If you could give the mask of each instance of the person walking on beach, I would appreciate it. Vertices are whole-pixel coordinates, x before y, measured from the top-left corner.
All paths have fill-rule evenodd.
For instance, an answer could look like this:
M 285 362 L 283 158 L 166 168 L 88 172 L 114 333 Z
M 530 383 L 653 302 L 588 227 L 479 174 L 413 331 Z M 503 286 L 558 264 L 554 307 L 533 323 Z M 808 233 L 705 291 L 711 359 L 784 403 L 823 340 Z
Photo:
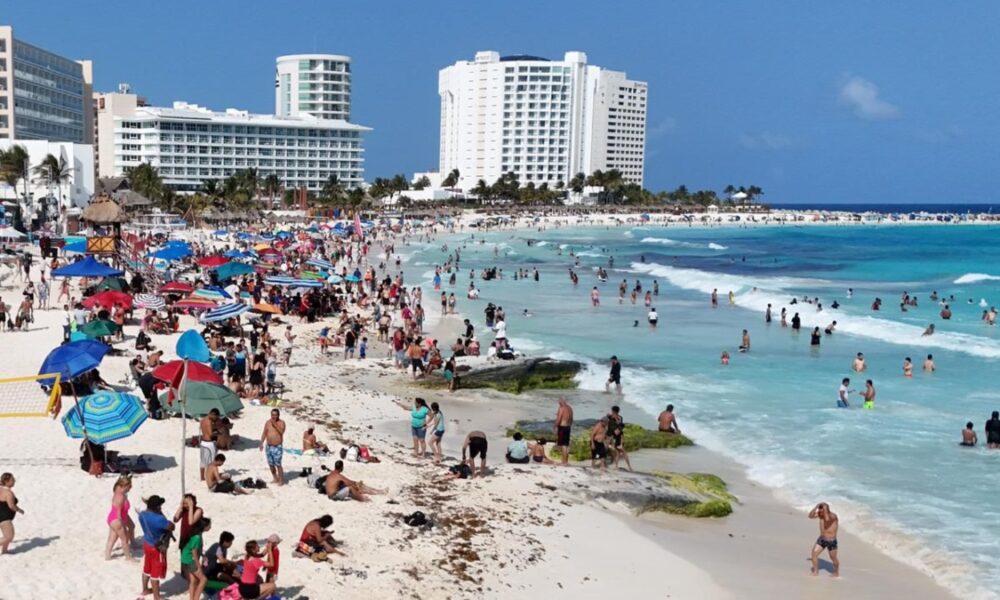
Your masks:
M 437 402 L 431 402 L 431 412 L 428 427 L 430 431 L 429 438 L 435 464 L 440 464 L 442 457 L 441 441 L 445 430 L 445 418 Z
M 565 397 L 561 397 L 558 402 L 558 407 L 555 419 L 554 432 L 557 438 L 557 446 L 562 454 L 562 464 L 567 466 L 569 457 L 569 449 L 573 419 L 573 409 L 567 402 Z
M 610 393 L 610 385 L 614 383 L 617 395 L 622 393 L 621 382 L 621 364 L 616 355 L 610 358 L 610 367 L 609 378 L 605 386 L 606 393 Z
M 5 472 L 0 477 L 0 555 L 6 554 L 15 534 L 13 523 L 14 518 L 19 514 L 23 515 L 24 511 L 19 507 L 18 500 L 12 490 L 16 480 L 13 474 L 9 472 Z
M 131 490 L 132 484 L 131 475 L 121 475 L 114 484 L 111 510 L 107 517 L 106 521 L 109 527 L 109 531 L 105 549 L 105 560 L 111 560 L 111 554 L 116 543 L 120 541 L 121 548 L 126 559 L 131 562 L 136 562 L 131 553 L 131 548 L 134 538 L 134 524 L 129 515 L 130 505 L 127 494 Z
M 146 510 L 139 513 L 139 523 L 143 532 L 144 561 L 142 579 L 142 590 L 141 595 L 145 596 L 151 593 L 154 600 L 161 600 L 160 587 L 160 582 L 166 578 L 167 572 L 167 542 L 161 542 L 161 538 L 167 533 L 173 530 L 174 526 L 162 513 L 162 507 L 165 502 L 164 497 L 154 495 L 145 500 Z
M 266 460 L 275 484 L 280 486 L 284 484 L 284 475 L 282 466 L 283 450 L 283 436 L 286 430 L 286 423 L 280 419 L 280 410 L 272 409 L 269 420 L 265 423 L 259 445 L 260 450 L 266 451 Z
M 828 551 L 833 566 L 832 577 L 839 577 L 839 566 L 837 534 L 839 525 L 838 516 L 831 511 L 827 503 L 821 502 L 809 512 L 809 519 L 819 519 L 819 530 L 820 534 L 812 548 L 811 557 L 812 568 L 810 573 L 814 576 L 818 575 L 819 569 L 818 560 L 823 551 Z

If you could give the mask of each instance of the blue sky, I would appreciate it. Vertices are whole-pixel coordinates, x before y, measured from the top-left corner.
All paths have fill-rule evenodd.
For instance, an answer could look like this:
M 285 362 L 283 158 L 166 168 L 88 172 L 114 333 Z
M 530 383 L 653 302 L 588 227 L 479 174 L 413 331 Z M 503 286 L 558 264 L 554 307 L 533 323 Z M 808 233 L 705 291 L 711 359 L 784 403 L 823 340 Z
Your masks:
M 312 51 L 352 55 L 354 62 L 353 120 L 375 128 L 367 143 L 366 178 L 437 168 L 438 121 L 437 70 L 483 49 L 559 57 L 567 50 L 585 50 L 591 62 L 649 82 L 649 117 L 645 185 L 653 190 L 677 187 L 722 189 L 727 183 L 762 186 L 770 202 L 989 202 L 997 198 L 1000 127 L 999 2 L 971 1 L 952 3 L 922 1 L 684 2 L 506 0 L 502 2 L 176 0 L 169 2 L 4 1 L 0 19 L 25 40 L 72 57 L 94 59 L 97 89 L 108 90 L 124 80 L 157 105 L 181 99 L 215 108 L 235 107 L 272 112 L 274 56 Z

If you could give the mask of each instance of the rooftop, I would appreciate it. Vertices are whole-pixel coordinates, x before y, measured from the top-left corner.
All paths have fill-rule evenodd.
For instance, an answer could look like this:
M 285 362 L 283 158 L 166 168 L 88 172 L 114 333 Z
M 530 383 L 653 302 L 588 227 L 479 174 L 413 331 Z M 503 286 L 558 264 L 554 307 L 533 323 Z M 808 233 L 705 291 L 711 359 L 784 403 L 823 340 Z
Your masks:
M 237 124 L 249 124 L 280 127 L 312 127 L 322 129 L 333 129 L 363 132 L 371 131 L 371 128 L 341 120 L 327 119 L 320 119 L 306 113 L 294 116 L 284 116 L 253 114 L 248 111 L 229 108 L 224 111 L 213 111 L 205 107 L 185 102 L 174 102 L 173 107 L 139 107 L 129 120 L 145 120 L 162 118 Z

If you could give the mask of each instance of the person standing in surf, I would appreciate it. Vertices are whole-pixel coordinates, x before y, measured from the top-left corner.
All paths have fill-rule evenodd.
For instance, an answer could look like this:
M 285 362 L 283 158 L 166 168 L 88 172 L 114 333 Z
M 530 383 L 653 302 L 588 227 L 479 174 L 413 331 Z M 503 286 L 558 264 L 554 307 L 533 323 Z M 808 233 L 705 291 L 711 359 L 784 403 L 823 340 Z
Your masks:
M 610 367 L 609 378 L 605 386 L 606 393 L 610 393 L 610 385 L 614 384 L 616 389 L 616 393 L 620 394 L 622 393 L 621 380 L 621 364 L 616 355 L 610 358 Z M 650 323 L 655 327 L 655 321 Z
M 819 536 L 814 544 L 811 554 L 811 561 L 812 565 L 811 574 L 815 577 L 819 572 L 818 560 L 823 551 L 828 551 L 833 568 L 830 576 L 839 577 L 839 564 L 837 535 L 839 527 L 839 520 L 836 514 L 831 511 L 827 503 L 821 502 L 809 512 L 809 519 L 819 519 Z

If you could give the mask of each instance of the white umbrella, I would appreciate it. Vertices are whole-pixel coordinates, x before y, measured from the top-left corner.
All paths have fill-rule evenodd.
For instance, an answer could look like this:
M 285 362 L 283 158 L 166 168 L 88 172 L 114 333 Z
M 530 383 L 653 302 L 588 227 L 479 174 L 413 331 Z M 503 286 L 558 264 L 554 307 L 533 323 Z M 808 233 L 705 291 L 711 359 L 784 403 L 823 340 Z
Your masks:
M 11 227 L 9 227 L 0 229 L 0 239 L 20 239 L 26 237 L 25 234 Z

